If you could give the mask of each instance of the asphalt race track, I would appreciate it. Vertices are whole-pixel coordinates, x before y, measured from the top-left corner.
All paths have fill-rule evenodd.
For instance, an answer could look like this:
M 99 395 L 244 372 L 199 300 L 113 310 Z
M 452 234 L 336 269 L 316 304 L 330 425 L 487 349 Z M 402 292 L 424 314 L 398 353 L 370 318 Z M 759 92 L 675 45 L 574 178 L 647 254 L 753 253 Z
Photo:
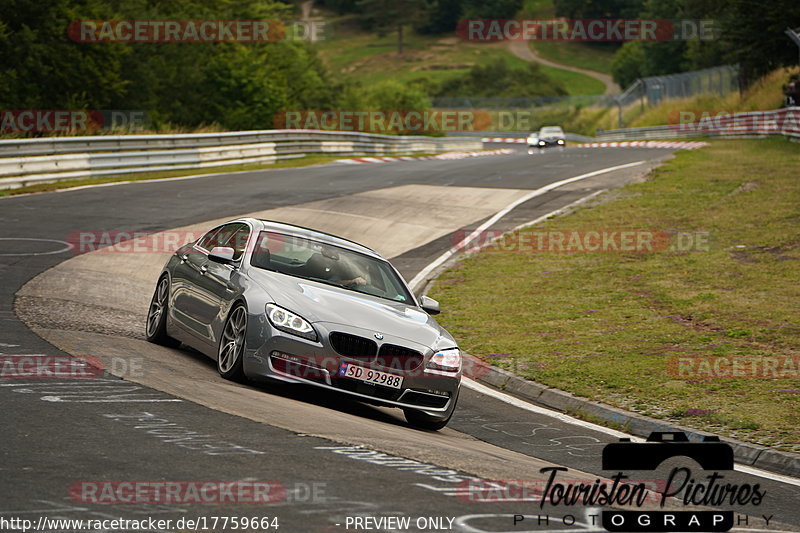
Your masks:
M 93 519 L 172 519 L 171 532 L 196 528 L 176 525 L 176 519 L 205 517 L 208 526 L 215 517 L 277 517 L 282 532 L 332 532 L 357 530 L 355 518 L 410 517 L 410 531 L 516 532 L 529 531 L 604 531 L 591 520 L 599 509 L 541 504 L 531 497 L 475 502 L 466 486 L 486 480 L 547 480 L 540 467 L 564 466 L 564 478 L 592 481 L 602 473 L 599 452 L 619 435 L 586 424 L 518 406 L 463 386 L 457 412 L 447 429 L 436 433 L 409 429 L 399 411 L 370 406 L 304 388 L 265 384 L 239 385 L 220 379 L 212 362 L 192 351 L 161 348 L 143 341 L 144 312 L 165 256 L 158 254 L 76 254 L 65 245 L 82 232 L 157 232 L 181 228 L 211 228 L 209 222 L 255 213 L 334 232 L 374 247 L 391 259 L 408 281 L 451 246 L 458 230 L 477 227 L 519 197 L 556 181 L 630 163 L 640 164 L 571 183 L 530 199 L 494 222 L 493 228 L 509 229 L 597 193 L 636 179 L 670 151 L 650 148 L 573 148 L 529 156 L 517 145 L 515 154 L 455 160 L 431 160 L 355 165 L 338 164 L 97 187 L 0 199 L 0 352 L 4 355 L 77 355 L 101 357 L 113 375 L 68 380 L 0 378 L 2 414 L 2 516 Z M 93 490 L 102 482 L 270 482 L 274 503 L 163 503 L 89 502 Z M 760 506 L 737 508 L 738 531 L 800 531 L 800 515 L 794 511 L 800 495 L 800 481 L 735 473 L 725 478 L 731 483 L 761 484 L 767 495 Z M 398 531 L 388 522 L 370 530 Z M 658 478 L 650 471 L 640 479 Z

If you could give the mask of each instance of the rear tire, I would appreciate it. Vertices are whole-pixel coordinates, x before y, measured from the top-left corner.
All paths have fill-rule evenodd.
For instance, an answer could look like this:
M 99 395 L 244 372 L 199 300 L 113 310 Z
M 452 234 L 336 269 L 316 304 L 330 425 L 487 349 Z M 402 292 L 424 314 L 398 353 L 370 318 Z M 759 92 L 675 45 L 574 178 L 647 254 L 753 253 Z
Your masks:
M 169 336 L 166 331 L 166 324 L 168 312 L 169 294 L 169 277 L 165 274 L 159 280 L 149 307 L 146 323 L 146 338 L 149 342 L 169 347 L 176 347 L 180 345 L 180 341 Z
M 448 424 L 451 419 L 456 407 L 459 392 L 457 390 L 455 395 L 446 414 L 446 418 L 436 418 L 415 409 L 405 408 L 403 410 L 407 423 L 415 428 L 424 430 L 437 431 L 444 428 Z

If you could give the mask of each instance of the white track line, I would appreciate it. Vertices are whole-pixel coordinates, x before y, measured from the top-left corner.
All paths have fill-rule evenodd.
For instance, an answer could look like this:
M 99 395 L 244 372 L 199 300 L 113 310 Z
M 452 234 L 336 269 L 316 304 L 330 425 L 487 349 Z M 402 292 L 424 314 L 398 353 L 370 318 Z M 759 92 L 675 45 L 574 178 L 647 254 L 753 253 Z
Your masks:
M 551 409 L 535 405 L 479 383 L 469 378 L 464 377 L 461 382 L 468 388 L 485 395 L 499 400 L 518 408 L 553 418 L 568 424 L 579 426 L 587 429 L 608 434 L 618 438 L 631 438 L 635 442 L 644 442 L 644 439 L 638 438 L 616 430 L 581 420 Z
M 584 203 L 603 193 L 607 192 L 607 189 L 603 189 L 594 192 L 571 203 L 563 207 L 541 216 L 533 220 L 524 223 L 517 226 L 511 230 L 512 232 L 520 230 L 539 223 L 551 217 L 559 215 L 568 211 L 575 207 Z
M 535 197 L 539 196 L 564 185 L 606 173 L 643 164 L 646 161 L 639 161 L 637 162 L 614 166 L 558 181 L 532 191 L 513 202 L 497 213 L 457 244 L 444 253 L 424 268 L 411 280 L 409 284 L 413 291 L 422 282 L 423 282 L 432 271 L 438 267 L 463 248 L 482 232 L 508 213 L 523 203 Z
M 800 487 L 800 479 L 767 471 L 754 467 L 739 464 L 735 464 L 734 469 L 740 472 L 768 479 L 791 485 Z
M 479 393 L 499 400 L 518 408 L 556 419 L 563 422 L 610 435 L 619 438 L 630 438 L 634 442 L 644 442 L 644 439 L 609 428 L 578 419 L 557 411 L 544 407 L 538 406 L 481 384 L 471 379 L 463 377 L 462 381 L 463 385 Z M 745 465 L 735 464 L 734 469 L 740 472 L 795 486 L 800 486 L 800 479 L 771 472 Z

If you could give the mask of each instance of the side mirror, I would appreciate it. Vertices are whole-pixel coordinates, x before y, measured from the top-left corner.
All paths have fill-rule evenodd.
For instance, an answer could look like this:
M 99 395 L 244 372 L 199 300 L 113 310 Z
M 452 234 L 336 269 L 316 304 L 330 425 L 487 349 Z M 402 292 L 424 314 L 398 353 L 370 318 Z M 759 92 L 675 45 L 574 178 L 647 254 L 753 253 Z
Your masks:
M 431 298 L 426 296 L 422 296 L 420 300 L 420 307 L 430 315 L 435 315 L 440 313 L 440 306 L 439 302 Z
M 224 264 L 229 264 L 233 262 L 234 253 L 235 253 L 234 249 L 229 247 L 214 247 L 209 254 L 209 260 L 217 263 Z

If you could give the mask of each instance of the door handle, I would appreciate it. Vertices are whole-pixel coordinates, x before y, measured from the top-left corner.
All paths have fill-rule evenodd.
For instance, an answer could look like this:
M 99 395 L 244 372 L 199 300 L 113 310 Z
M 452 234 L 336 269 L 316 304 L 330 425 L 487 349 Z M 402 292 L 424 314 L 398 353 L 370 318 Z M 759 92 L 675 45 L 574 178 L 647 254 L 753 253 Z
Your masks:
M 199 269 L 201 275 L 203 275 L 207 273 L 208 271 L 208 266 L 204 264 Z
M 180 258 L 182 263 L 186 262 L 188 259 L 188 254 L 183 254 L 179 256 L 181 257 Z

